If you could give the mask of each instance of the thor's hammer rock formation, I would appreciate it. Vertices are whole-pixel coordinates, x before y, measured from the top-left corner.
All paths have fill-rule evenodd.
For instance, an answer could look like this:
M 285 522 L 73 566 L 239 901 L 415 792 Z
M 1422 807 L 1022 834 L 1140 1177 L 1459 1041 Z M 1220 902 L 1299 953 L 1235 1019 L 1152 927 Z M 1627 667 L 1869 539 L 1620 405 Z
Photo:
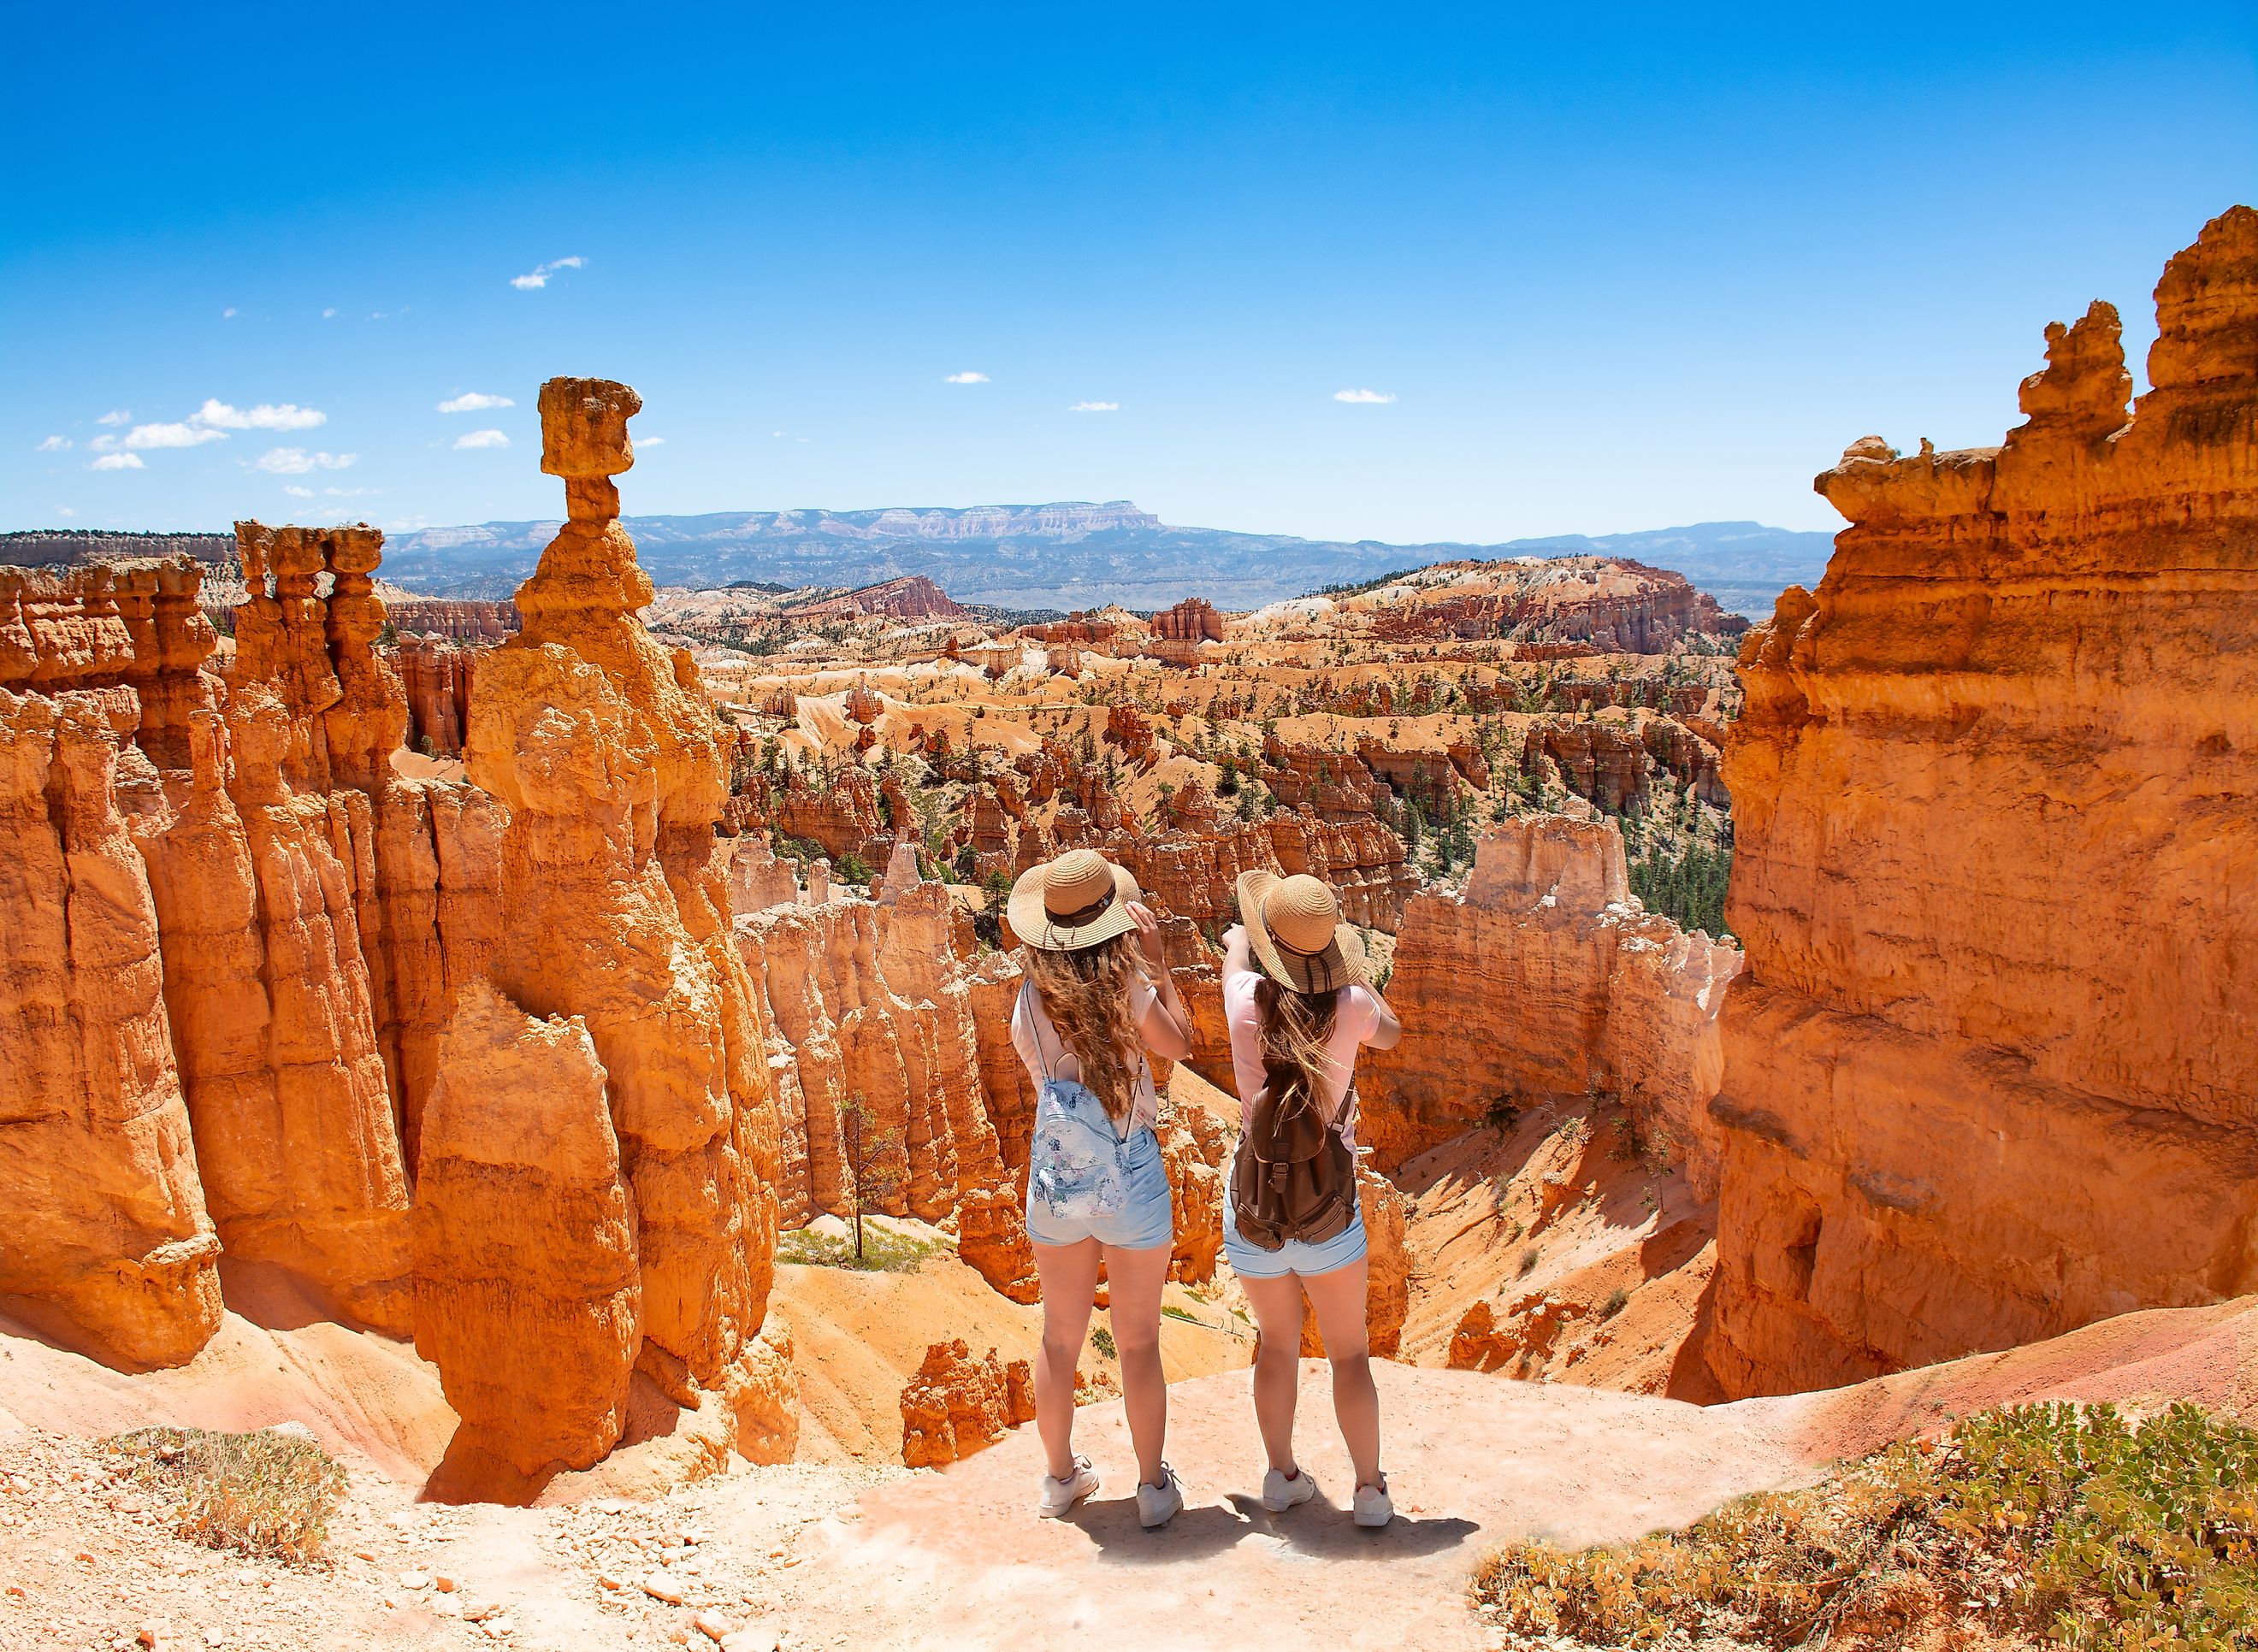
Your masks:
M 679 1404 L 696 1405 L 699 1391 L 723 1394 L 747 1421 L 773 1414 L 772 1365 L 751 1345 L 766 1308 L 777 1229 L 778 1126 L 751 983 L 730 939 L 727 866 L 713 829 L 728 789 L 720 729 L 686 655 L 662 650 L 634 616 L 653 596 L 619 515 L 615 476 L 633 464 L 626 423 L 642 404 L 631 388 L 602 380 L 558 379 L 543 386 L 543 469 L 565 479 L 568 519 L 516 597 L 524 628 L 482 660 L 465 748 L 469 776 L 510 811 L 501 845 L 502 925 L 490 967 L 493 987 L 526 1017 L 579 1019 L 603 1070 L 621 1173 L 635 1213 L 643 1341 L 636 1365 Z M 624 1397 L 628 1371 L 602 1361 L 581 1373 L 590 1390 L 572 1401 L 584 1415 L 604 1416 Z M 556 1265 L 569 1282 L 600 1272 L 593 1258 L 559 1254 Z M 449 1392 L 476 1376 L 439 1349 Z M 526 1443 L 501 1438 L 487 1449 L 522 1462 Z M 419 1301 L 443 1294 L 444 1280 L 418 1281 Z M 584 1230 L 578 1246 L 605 1246 L 604 1230 Z

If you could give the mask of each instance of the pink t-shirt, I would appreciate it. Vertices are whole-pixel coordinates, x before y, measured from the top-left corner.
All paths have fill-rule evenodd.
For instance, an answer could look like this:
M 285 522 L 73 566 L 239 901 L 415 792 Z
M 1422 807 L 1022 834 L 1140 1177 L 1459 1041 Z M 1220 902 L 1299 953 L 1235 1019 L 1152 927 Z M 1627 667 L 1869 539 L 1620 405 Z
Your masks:
M 1222 990 L 1237 1089 L 1242 1106 L 1242 1129 L 1251 1117 L 1253 1101 L 1266 1083 L 1260 1055 L 1261 1019 L 1256 989 L 1262 977 L 1255 970 L 1226 968 Z M 1367 988 L 1354 984 L 1340 989 L 1336 996 L 1335 1024 L 1325 1047 L 1327 1074 L 1324 1100 L 1329 1109 L 1338 1109 L 1352 1081 L 1358 1048 L 1376 1034 L 1381 1024 L 1379 1003 Z M 1355 1146 L 1353 1116 L 1340 1122 L 1341 1135 L 1352 1149 Z

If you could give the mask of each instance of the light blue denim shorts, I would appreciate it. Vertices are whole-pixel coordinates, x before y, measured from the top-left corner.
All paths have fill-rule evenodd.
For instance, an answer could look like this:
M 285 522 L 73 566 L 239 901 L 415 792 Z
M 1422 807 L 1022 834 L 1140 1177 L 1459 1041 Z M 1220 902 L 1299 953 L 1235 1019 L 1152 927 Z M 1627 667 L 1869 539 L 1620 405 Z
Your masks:
M 1029 1192 L 1025 1221 L 1030 1239 L 1037 1244 L 1064 1246 L 1093 1237 L 1104 1245 L 1124 1249 L 1142 1250 L 1172 1244 L 1174 1236 L 1172 1194 L 1155 1133 L 1148 1127 L 1139 1127 L 1124 1144 L 1129 1175 L 1129 1197 L 1124 1208 L 1111 1216 L 1088 1222 L 1057 1218 Z
M 1242 1278 L 1275 1279 L 1291 1274 L 1307 1276 L 1323 1274 L 1359 1261 L 1367 1255 L 1367 1240 L 1360 1202 L 1348 1226 L 1329 1241 L 1315 1244 L 1289 1238 L 1277 1251 L 1261 1249 L 1243 1239 L 1236 1228 L 1234 1203 L 1226 1186 L 1223 1204 L 1223 1236 L 1225 1258 L 1235 1273 Z

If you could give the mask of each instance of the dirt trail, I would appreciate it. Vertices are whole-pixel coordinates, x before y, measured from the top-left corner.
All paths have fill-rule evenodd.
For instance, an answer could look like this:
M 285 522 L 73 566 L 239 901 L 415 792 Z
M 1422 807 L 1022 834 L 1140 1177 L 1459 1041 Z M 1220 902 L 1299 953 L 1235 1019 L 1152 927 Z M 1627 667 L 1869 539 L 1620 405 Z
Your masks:
M 1147 1533 L 1135 1521 L 1134 1461 L 1118 1402 L 1081 1412 L 1076 1438 L 1105 1478 L 1104 1489 L 1072 1521 L 1039 1521 L 1029 1514 L 1042 1462 L 1032 1429 L 939 1476 L 919 1475 L 879 1486 L 863 1499 L 861 1520 L 821 1527 L 792 1592 L 835 1625 L 831 1639 L 809 1643 L 912 1648 L 1062 1644 L 1077 1630 L 1096 1630 L 1121 1649 L 1201 1648 L 1256 1641 L 1269 1648 L 1472 1649 L 1493 1643 L 1465 1608 L 1464 1578 L 1480 1555 L 1509 1537 L 1541 1532 L 1580 1542 L 1624 1538 L 1694 1518 L 1733 1493 L 1793 1478 L 1804 1467 L 1768 1422 L 1658 1399 L 1507 1382 L 1478 1374 L 1377 1365 L 1398 1521 L 1381 1532 L 1355 1528 L 1344 1508 L 1353 1477 L 1332 1422 L 1326 1366 L 1305 1361 L 1298 1440 L 1321 1498 L 1279 1517 L 1259 1505 L 1262 1462 L 1243 1372 L 1173 1386 L 1168 1454 L 1188 1485 L 1187 1507 L 1166 1529 Z
M 1133 1461 L 1118 1401 L 1082 1410 L 1076 1437 L 1107 1483 L 1072 1521 L 1041 1522 L 1029 1510 L 1041 1458 L 1032 1429 L 942 1473 L 835 1463 L 744 1470 L 645 1500 L 594 1495 L 569 1507 L 451 1508 L 417 1502 L 416 1447 L 394 1444 L 392 1470 L 350 1445 L 353 1492 L 336 1522 L 330 1565 L 309 1570 L 219 1556 L 171 1538 L 147 1498 L 106 1481 L 106 1458 L 82 1436 L 159 1419 L 244 1429 L 296 1417 L 328 1438 L 367 1427 L 389 1384 L 424 1379 L 334 1325 L 267 1331 L 238 1319 L 188 1372 L 124 1378 L 20 1337 L 0 1338 L 0 1648 L 106 1646 L 160 1621 L 169 1647 L 614 1648 L 715 1644 L 697 1621 L 743 1636 L 728 1648 L 933 1648 L 1051 1646 L 1083 1628 L 1125 1650 L 1236 1645 L 1454 1651 L 1493 1643 L 1463 1603 L 1466 1573 L 1490 1548 L 1520 1535 L 1608 1542 L 1687 1521 L 1738 1492 L 1802 1479 L 1821 1464 L 1990 1405 L 2056 1397 L 2153 1404 L 2178 1397 L 2258 1417 L 2258 1299 L 2214 1308 L 2133 1314 L 2048 1343 L 1828 1393 L 1703 1408 L 1664 1399 L 1381 1363 L 1386 1453 L 1401 1517 L 1381 1533 L 1353 1528 L 1341 1507 L 1350 1475 L 1331 1416 L 1326 1366 L 1305 1361 L 1299 1440 L 1322 1499 L 1274 1518 L 1254 1499 L 1262 1466 L 1243 1371 L 1173 1385 L 1168 1455 L 1188 1484 L 1188 1506 L 1168 1529 L 1147 1534 L 1134 1521 Z

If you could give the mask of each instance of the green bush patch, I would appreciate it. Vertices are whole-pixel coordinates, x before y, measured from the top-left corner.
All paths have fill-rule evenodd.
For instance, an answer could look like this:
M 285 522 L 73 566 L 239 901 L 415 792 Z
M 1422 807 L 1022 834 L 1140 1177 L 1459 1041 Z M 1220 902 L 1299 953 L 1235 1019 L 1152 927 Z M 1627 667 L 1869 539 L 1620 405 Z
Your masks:
M 176 1535 L 213 1548 L 301 1563 L 317 1556 L 325 1542 L 327 1522 L 343 1500 L 348 1480 L 344 1467 L 311 1440 L 271 1430 L 243 1434 L 152 1427 L 106 1439 L 103 1447 L 129 1459 L 124 1475 L 174 1503 L 170 1514 Z
M 1522 1647 L 1559 1638 L 1592 1647 L 1834 1648 L 1843 1651 L 1966 1644 L 1980 1635 L 2007 1645 L 2135 1652 L 2168 1648 L 2219 1652 L 2258 1648 L 2258 1431 L 2182 1403 L 2138 1422 L 2109 1407 L 2050 1404 L 1986 1413 L 1958 1422 L 1946 1439 L 1900 1443 L 1834 1471 L 1812 1488 L 1742 1498 L 1684 1531 L 1579 1554 L 1541 1542 L 1509 1546 L 1483 1563 L 1472 1585 L 1476 1608 Z
M 812 1228 L 786 1231 L 779 1235 L 776 1254 L 778 1262 L 804 1266 L 837 1267 L 866 1272 L 914 1273 L 926 1257 L 948 1248 L 944 1241 L 919 1239 L 870 1223 L 866 1228 L 863 1257 L 856 1258 L 853 1238 L 830 1236 Z

